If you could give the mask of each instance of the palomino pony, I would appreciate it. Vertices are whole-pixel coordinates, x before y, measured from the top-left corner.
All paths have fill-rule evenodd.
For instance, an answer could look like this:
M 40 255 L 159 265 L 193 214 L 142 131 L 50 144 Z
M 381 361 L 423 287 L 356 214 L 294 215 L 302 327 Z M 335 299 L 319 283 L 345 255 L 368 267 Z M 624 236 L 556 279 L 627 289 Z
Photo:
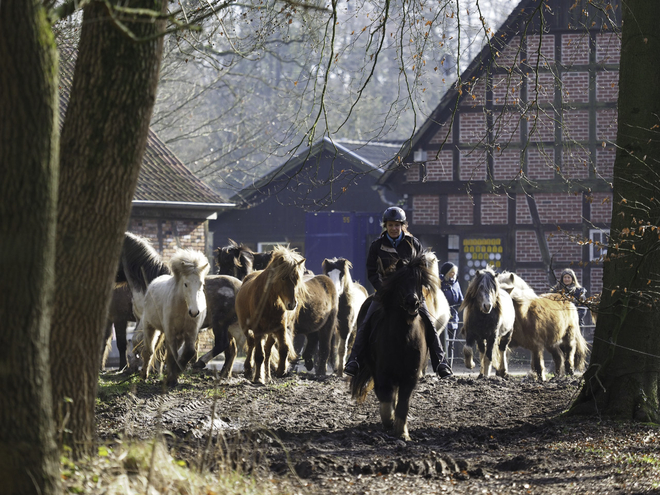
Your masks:
M 415 256 L 406 262 L 399 261 L 397 270 L 386 278 L 381 288 L 374 296 L 379 303 L 379 307 L 370 319 L 373 339 L 371 339 L 366 359 L 358 374 L 351 379 L 351 393 L 359 402 L 363 401 L 372 386 L 380 403 L 381 420 L 385 428 L 394 427 L 394 435 L 407 440 L 411 439 L 408 432 L 407 418 L 412 393 L 417 384 L 421 371 L 426 365 L 427 349 L 425 335 L 425 326 L 419 312 L 424 296 L 424 287 L 433 291 L 440 286 L 440 281 L 429 265 L 426 252 Z M 365 311 L 360 311 L 362 317 Z
M 588 346 L 580 330 L 578 313 L 574 304 L 562 298 L 538 296 L 522 278 L 513 273 L 504 272 L 497 277 L 503 288 L 510 292 L 516 312 L 514 330 L 511 342 L 512 347 L 520 346 L 531 351 L 532 357 L 532 369 L 540 380 L 545 380 L 545 369 L 543 355 L 544 348 L 552 355 L 555 365 L 555 372 L 558 376 L 565 372 L 570 375 L 576 370 L 583 370 L 588 352 Z
M 142 378 L 147 379 L 153 356 L 155 344 L 161 332 L 165 335 L 167 355 L 166 361 L 167 369 L 166 385 L 175 386 L 180 373 L 197 352 L 195 346 L 198 333 L 206 316 L 206 306 L 204 294 L 204 280 L 210 268 L 207 258 L 201 252 L 189 249 L 187 250 L 178 250 L 168 263 L 173 275 L 162 275 L 149 284 L 145 297 L 144 312 L 140 321 L 140 326 L 143 330 L 144 340 Z M 180 358 L 179 351 L 183 346 Z
M 482 270 L 478 270 L 470 282 L 459 311 L 463 310 L 463 326 L 462 331 L 465 335 L 466 343 L 463 348 L 465 365 L 469 370 L 474 367 L 472 347 L 476 342 L 481 356 L 480 377 L 488 377 L 491 370 L 491 364 L 495 366 L 497 375 L 503 377 L 507 376 L 508 370 L 506 351 L 514 329 L 515 311 L 513 302 L 508 293 L 501 288 L 496 275 L 492 267 L 488 266 Z
M 335 335 L 337 342 L 337 348 L 336 359 L 334 364 L 335 372 L 339 377 L 343 376 L 343 370 L 348 346 L 354 336 L 356 329 L 358 313 L 360 308 L 368 296 L 367 290 L 357 282 L 353 282 L 350 271 L 352 265 L 350 261 L 344 258 L 324 259 L 322 265 L 323 273 L 332 279 L 339 297 L 337 319 L 337 331 Z
M 269 362 L 271 345 L 276 339 L 279 347 L 279 361 L 276 376 L 282 376 L 287 372 L 289 355 L 292 350 L 291 331 L 295 316 L 294 311 L 306 296 L 306 289 L 303 278 L 305 260 L 300 254 L 278 245 L 273 251 L 272 259 L 264 270 L 254 272 L 247 276 L 236 296 L 235 307 L 241 329 L 247 337 L 248 351 L 244 366 L 246 377 L 252 378 L 255 383 L 265 384 L 264 361 Z M 268 352 L 265 356 L 264 342 L 267 336 L 269 339 Z M 254 375 L 251 363 L 254 353 Z

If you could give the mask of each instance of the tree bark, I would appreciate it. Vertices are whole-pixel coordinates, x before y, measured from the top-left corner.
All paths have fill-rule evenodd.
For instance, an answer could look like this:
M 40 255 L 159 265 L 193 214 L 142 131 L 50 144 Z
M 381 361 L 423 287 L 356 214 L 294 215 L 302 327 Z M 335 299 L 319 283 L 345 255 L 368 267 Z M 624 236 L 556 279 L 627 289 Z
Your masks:
M 658 379 L 660 371 L 660 314 L 658 304 L 660 292 L 660 231 L 657 227 L 660 223 L 660 137 L 660 37 L 657 32 L 657 25 L 660 20 L 660 3 L 646 0 L 629 0 L 623 3 L 622 44 L 619 83 L 617 153 L 614 170 L 612 223 L 608 258 L 604 264 L 603 290 L 590 364 L 581 393 L 571 409 L 571 414 L 597 414 L 616 418 L 658 422 Z
M 61 432 L 60 444 L 70 446 L 75 457 L 93 452 L 95 430 L 94 409 L 101 356 L 100 352 L 112 286 L 148 134 L 150 120 L 155 99 L 162 48 L 163 23 L 148 16 L 137 18 L 122 14 L 119 21 L 134 35 L 147 41 L 134 41 L 112 21 L 105 3 L 93 1 L 84 8 L 82 31 L 72 89 L 61 139 L 61 169 L 57 229 L 57 290 L 53 317 L 51 355 L 55 417 Z M 122 7 L 164 10 L 163 1 L 136 0 L 122 3 Z
M 0 4 L 0 165 L 1 169 L 0 192 L 0 388 L 0 467 L 1 492 L 7 494 L 51 494 L 60 492 L 59 461 L 55 440 L 49 368 L 50 309 L 54 290 L 55 237 L 58 160 L 58 105 L 57 52 L 53 35 L 40 2 L 33 0 L 3 0 Z

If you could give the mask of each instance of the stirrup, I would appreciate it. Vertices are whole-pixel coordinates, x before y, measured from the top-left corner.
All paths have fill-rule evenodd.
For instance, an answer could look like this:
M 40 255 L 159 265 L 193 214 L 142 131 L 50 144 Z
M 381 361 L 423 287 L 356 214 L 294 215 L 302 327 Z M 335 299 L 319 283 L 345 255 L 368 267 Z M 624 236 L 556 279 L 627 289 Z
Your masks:
M 346 363 L 346 364 L 343 371 L 346 375 L 353 377 L 359 372 L 359 368 L 360 368 L 358 361 L 354 359 Z

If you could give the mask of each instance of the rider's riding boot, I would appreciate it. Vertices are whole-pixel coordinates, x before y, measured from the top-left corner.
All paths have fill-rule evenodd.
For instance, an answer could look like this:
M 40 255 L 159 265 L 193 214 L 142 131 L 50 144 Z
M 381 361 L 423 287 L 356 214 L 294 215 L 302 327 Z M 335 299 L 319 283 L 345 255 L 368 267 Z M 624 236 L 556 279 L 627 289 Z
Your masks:
M 453 375 L 451 368 L 447 362 L 445 356 L 445 354 L 440 341 L 440 335 L 436 333 L 435 329 L 425 304 L 420 311 L 420 313 L 425 324 L 425 336 L 431 360 L 432 368 L 437 375 L 441 378 L 444 378 Z
M 343 371 L 347 375 L 353 377 L 358 373 L 360 366 L 358 360 L 364 357 L 371 332 L 369 325 L 369 320 L 376 307 L 376 303 L 372 302 L 367 312 L 361 325 L 358 327 L 352 348 Z

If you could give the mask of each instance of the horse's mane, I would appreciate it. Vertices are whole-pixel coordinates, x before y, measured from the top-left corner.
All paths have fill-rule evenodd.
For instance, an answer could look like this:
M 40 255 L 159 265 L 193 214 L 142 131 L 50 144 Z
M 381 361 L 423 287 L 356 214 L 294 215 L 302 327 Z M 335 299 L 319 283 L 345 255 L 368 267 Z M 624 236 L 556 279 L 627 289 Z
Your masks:
M 117 277 L 117 282 L 127 281 L 134 285 L 137 285 L 142 292 L 146 292 L 147 287 L 150 282 L 157 277 L 164 274 L 170 274 L 170 270 L 167 264 L 163 262 L 160 256 L 147 239 L 129 232 L 125 232 L 125 237 L 122 249 L 121 257 L 120 270 Z
M 477 295 L 482 288 L 484 288 L 489 292 L 498 291 L 499 286 L 496 274 L 492 266 L 488 265 L 486 268 L 477 271 L 474 278 L 470 282 L 466 291 L 463 302 L 460 309 L 462 309 L 471 305 L 476 301 Z
M 435 290 L 440 286 L 440 282 L 439 278 L 433 270 L 431 262 L 428 256 L 428 250 L 413 256 L 408 262 L 403 262 L 401 266 L 384 280 L 381 289 L 376 293 L 376 297 L 380 300 L 384 307 L 389 307 L 398 306 L 398 289 L 406 281 L 412 277 L 416 277 L 416 282 L 422 286 Z
M 205 277 L 209 270 L 209 262 L 205 255 L 199 251 L 191 249 L 178 249 L 169 262 L 170 267 L 175 277 L 199 274 L 202 278 Z

